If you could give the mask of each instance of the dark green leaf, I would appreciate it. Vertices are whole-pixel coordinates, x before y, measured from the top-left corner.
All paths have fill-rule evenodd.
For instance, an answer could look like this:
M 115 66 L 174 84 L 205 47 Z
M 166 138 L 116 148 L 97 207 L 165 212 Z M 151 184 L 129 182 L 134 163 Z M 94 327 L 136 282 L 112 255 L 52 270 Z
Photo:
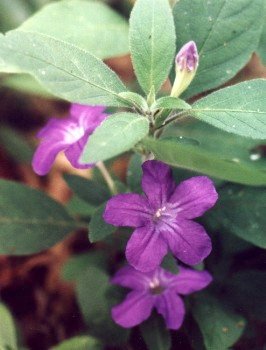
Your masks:
M 115 232 L 117 228 L 111 225 L 106 223 L 103 218 L 103 214 L 106 206 L 106 202 L 104 204 L 97 208 L 93 214 L 91 218 L 91 220 L 89 224 L 89 238 L 92 243 L 95 242 L 102 240 L 106 237 L 110 235 Z
M 94 163 L 98 161 L 103 161 L 111 158 L 131 149 L 136 144 L 148 134 L 149 130 L 149 124 L 148 119 L 137 114 L 122 112 L 113 115 L 109 117 L 100 125 L 89 139 L 81 157 L 81 161 L 85 163 Z
M 221 179 L 244 184 L 255 185 L 266 185 L 266 172 L 253 166 L 245 162 L 242 162 L 237 159 L 225 159 L 221 158 L 214 152 L 205 149 L 199 145 L 188 144 L 181 142 L 178 138 L 170 140 L 156 140 L 151 138 L 147 138 L 142 141 L 143 145 L 153 152 L 156 158 L 171 165 L 191 170 Z
M 223 228 L 229 232 L 261 248 L 266 248 L 266 234 L 265 236 L 266 218 L 265 214 L 266 206 L 266 191 L 260 188 L 247 187 L 232 185 L 228 185 L 219 191 L 219 200 L 212 214 L 215 215 L 217 223 Z
M 66 174 L 65 173 L 64 178 L 69 186 L 73 191 L 76 195 L 78 195 L 81 199 L 90 204 L 96 206 L 98 206 L 109 198 L 110 196 L 108 188 L 106 186 L 102 185 L 95 181 L 86 179 L 79 176 L 78 176 Z
M 194 301 L 192 309 L 193 316 L 194 316 L 202 333 L 205 345 L 207 350 L 226 350 L 238 340 L 244 331 L 245 321 L 242 317 L 236 314 L 227 307 L 222 304 L 221 301 L 207 293 L 198 294 Z
M 162 262 L 161 266 L 168 271 L 170 271 L 172 273 L 177 274 L 179 270 L 178 267 L 176 259 L 174 258 L 172 254 L 167 254 L 164 258 Z
M 74 281 L 76 281 L 79 276 L 80 275 L 85 271 L 86 271 L 88 267 L 92 266 L 105 270 L 107 266 L 107 260 L 106 255 L 102 252 L 104 251 L 95 250 L 88 253 L 81 254 L 76 256 L 74 256 L 67 261 L 63 267 L 62 275 L 65 280 Z
M 204 0 L 193 1 L 189 0 L 178 1 L 174 9 L 174 18 L 176 27 L 177 39 L 177 49 L 181 48 L 182 45 L 191 40 L 196 42 L 199 52 L 200 57 L 199 66 L 196 76 L 185 94 L 186 98 L 192 96 L 204 91 L 209 90 L 221 85 L 233 77 L 248 61 L 252 53 L 256 50 L 259 40 L 262 28 L 263 16 L 263 0 L 254 1 L 246 0 L 231 1 L 221 0 L 208 1 Z
M 133 192 L 142 192 L 141 186 L 142 170 L 141 166 L 142 164 L 142 159 L 141 155 L 137 154 L 134 154 L 131 158 L 128 166 L 127 175 L 127 183 L 130 188 Z
M 262 79 L 253 80 L 244 82 L 220 90 L 209 95 L 193 104 L 191 114 L 195 117 L 225 131 L 240 135 L 257 139 L 266 139 L 266 102 L 265 98 L 266 80 Z
M 98 337 L 109 344 L 116 344 L 125 342 L 128 335 L 128 331 L 121 328 L 114 323 L 111 318 L 111 308 L 107 299 L 107 293 L 109 286 L 109 277 L 102 271 L 93 267 L 91 267 L 81 275 L 78 280 L 77 289 L 78 302 L 80 306 L 84 319 L 90 328 L 90 333 L 94 336 Z
M 169 331 L 166 328 L 164 322 L 160 316 L 153 314 L 148 320 L 143 323 L 140 327 L 142 335 L 149 350 L 169 350 L 171 346 L 171 339 Z
M 168 0 L 137 0 L 130 17 L 130 47 L 134 68 L 139 82 L 146 95 L 153 89 L 157 92 L 167 77 L 171 67 L 175 52 L 175 32 L 173 18 L 170 6 Z
M 0 248 L 0 254 L 6 254 L 19 255 L 36 253 L 42 250 L 49 248 L 64 238 L 73 230 L 78 227 L 77 223 L 73 220 L 62 206 L 43 193 L 15 182 L 0 180 Z

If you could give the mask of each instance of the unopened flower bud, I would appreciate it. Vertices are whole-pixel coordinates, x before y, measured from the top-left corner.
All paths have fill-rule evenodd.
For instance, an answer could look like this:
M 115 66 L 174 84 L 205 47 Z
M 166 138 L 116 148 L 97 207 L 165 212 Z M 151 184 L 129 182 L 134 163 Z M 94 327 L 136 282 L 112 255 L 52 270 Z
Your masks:
M 198 54 L 197 47 L 194 41 L 190 41 L 183 46 L 178 53 L 175 60 L 176 64 L 176 76 L 174 84 L 171 92 L 171 96 L 176 97 L 180 96 L 183 91 L 189 86 L 195 75 L 197 70 L 199 58 Z

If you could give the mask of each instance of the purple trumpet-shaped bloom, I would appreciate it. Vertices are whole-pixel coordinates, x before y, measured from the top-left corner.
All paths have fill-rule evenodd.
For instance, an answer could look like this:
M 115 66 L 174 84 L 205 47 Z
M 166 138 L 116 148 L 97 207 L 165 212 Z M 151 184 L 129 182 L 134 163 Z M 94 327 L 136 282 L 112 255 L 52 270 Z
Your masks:
M 179 295 L 186 295 L 205 288 L 212 280 L 211 275 L 205 271 L 198 271 L 187 268 L 180 267 L 177 275 L 170 273 L 159 266 L 155 271 L 143 273 L 130 266 L 126 266 L 117 272 L 112 281 L 112 283 L 120 285 L 124 287 L 132 289 L 122 303 L 112 308 L 112 317 L 116 323 L 125 328 L 131 328 L 141 323 L 150 317 L 153 307 L 161 314 L 165 320 L 167 328 L 177 330 L 182 324 L 185 313 L 184 303 Z
M 176 64 L 181 71 L 186 69 L 186 70 L 190 72 L 196 70 L 198 66 L 199 57 L 197 49 L 197 47 L 194 41 L 190 41 L 183 46 L 178 53 L 176 57 Z
M 32 161 L 32 165 L 35 172 L 40 175 L 44 175 L 49 172 L 54 162 L 57 155 L 60 151 L 64 151 L 67 158 L 73 167 L 82 169 L 91 168 L 95 164 L 81 164 L 79 161 L 81 154 L 89 138 L 89 137 L 107 116 L 108 115 L 104 113 L 105 107 L 101 106 L 89 106 L 73 104 L 68 117 L 63 119 L 51 118 L 43 129 L 36 136 L 41 139 L 41 141 L 35 153 Z
M 108 223 L 117 226 L 127 226 L 136 228 L 127 244 L 126 255 L 128 262 L 136 269 L 144 272 L 151 271 L 158 267 L 169 249 L 176 258 L 189 265 L 196 265 L 211 253 L 211 240 L 201 225 L 191 220 L 200 216 L 207 210 L 213 206 L 217 200 L 218 196 L 212 181 L 206 176 L 193 177 L 176 185 L 173 179 L 170 167 L 162 162 L 152 160 L 145 162 L 142 166 L 143 170 L 142 185 L 145 195 L 133 194 L 120 194 L 111 198 L 107 203 L 103 219 Z

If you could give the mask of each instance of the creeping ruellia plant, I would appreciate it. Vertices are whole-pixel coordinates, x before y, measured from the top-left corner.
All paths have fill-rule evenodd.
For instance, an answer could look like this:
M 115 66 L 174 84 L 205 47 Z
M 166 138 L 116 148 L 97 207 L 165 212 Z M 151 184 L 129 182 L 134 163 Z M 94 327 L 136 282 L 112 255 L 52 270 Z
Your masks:
M 212 350 L 241 349 L 262 349 L 266 339 L 261 330 L 266 321 L 265 309 L 262 305 L 266 279 L 263 270 L 263 250 L 266 246 L 265 226 L 266 176 L 265 150 L 266 128 L 266 79 L 243 81 L 235 78 L 232 84 L 227 84 L 248 62 L 253 52 L 265 51 L 265 5 L 263 0 L 178 0 L 136 0 L 129 19 L 129 32 L 126 20 L 99 1 L 68 0 L 53 3 L 45 7 L 16 29 L 0 35 L 0 73 L 27 73 L 35 87 L 71 103 L 67 116 L 62 119 L 53 116 L 38 134 L 39 143 L 32 160 L 32 168 L 40 176 L 48 174 L 58 154 L 62 151 L 73 167 L 92 174 L 90 180 L 73 175 L 66 175 L 65 180 L 74 193 L 73 201 L 65 207 L 41 192 L 14 182 L 0 179 L 0 253 L 7 255 L 24 255 L 37 253 L 51 247 L 75 230 L 89 227 L 88 253 L 71 258 L 64 267 L 63 278 L 75 282 L 77 301 L 87 327 L 87 332 L 57 345 L 52 349 L 145 349 L 158 350 L 179 349 Z M 101 59 L 128 53 L 128 36 L 130 53 L 138 84 L 132 92 Z M 15 350 L 19 347 L 11 317 L 5 306 L 1 306 L 0 315 L 5 331 L 0 330 L 0 348 Z M 125 153 L 129 159 L 126 180 L 122 183 L 112 171 L 112 162 Z

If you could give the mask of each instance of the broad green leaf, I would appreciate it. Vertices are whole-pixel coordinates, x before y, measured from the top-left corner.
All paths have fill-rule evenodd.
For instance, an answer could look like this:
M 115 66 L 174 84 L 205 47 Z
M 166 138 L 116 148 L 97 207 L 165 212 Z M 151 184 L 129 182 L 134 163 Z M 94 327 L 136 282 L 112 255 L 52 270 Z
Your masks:
M 26 140 L 25 136 L 24 136 L 18 132 L 11 128 L 6 126 L 2 125 L 0 131 L 0 141 L 3 146 L 7 152 L 11 155 L 13 159 L 21 163 L 30 163 L 33 155 L 33 149 Z
M 49 248 L 64 238 L 78 226 L 61 205 L 43 193 L 18 183 L 4 180 L 0 180 L 0 254 L 19 255 L 36 253 L 42 250 Z
M 15 327 L 14 321 L 11 314 L 5 305 L 1 303 L 0 306 L 0 317 L 1 321 L 0 334 L 0 349 L 7 350 L 16 350 L 18 349 L 17 340 L 16 328 Z
M 83 219 L 83 221 L 89 220 L 89 218 L 93 213 L 95 209 L 95 206 L 92 205 L 87 202 L 86 202 L 76 195 L 73 195 L 70 200 L 67 204 L 66 207 L 68 211 L 71 215 L 79 217 Z
M 67 261 L 63 267 L 62 274 L 63 279 L 70 281 L 76 281 L 79 276 L 85 271 L 86 271 L 88 267 L 92 266 L 105 270 L 107 269 L 107 258 L 103 251 L 101 251 L 96 249 L 87 253 L 80 254 L 72 257 Z
M 0 70 L 4 72 L 27 73 L 32 75 L 48 90 L 56 96 L 60 97 L 69 101 L 86 104 L 102 104 L 108 106 L 119 106 L 123 105 L 122 98 L 117 95 L 121 92 L 126 91 L 126 89 L 121 81 L 114 72 L 107 67 L 103 62 L 85 50 L 60 40 L 54 39 L 43 34 L 18 31 L 12 31 L 5 35 L 0 35 Z
M 155 157 L 160 160 L 173 166 L 191 170 L 221 179 L 243 184 L 254 185 L 266 185 L 266 172 L 260 169 L 257 169 L 251 165 L 245 163 L 233 158 L 231 159 L 225 159 L 221 158 L 214 152 L 205 149 L 197 144 L 192 144 L 181 142 L 180 138 L 166 139 L 157 140 L 150 138 L 146 138 L 142 142 L 145 147 L 154 153 Z
M 128 101 L 128 104 L 131 108 L 132 106 L 134 107 L 144 111 L 148 110 L 148 105 L 145 99 L 140 95 L 136 93 L 132 92 L 123 92 L 118 95 L 120 96 Z
M 128 25 L 126 20 L 116 12 L 102 2 L 96 1 L 70 0 L 65 1 L 61 1 L 50 4 L 44 7 L 38 12 L 19 27 L 18 30 L 29 32 L 35 32 L 49 36 L 59 40 L 64 41 L 84 49 L 94 55 L 102 59 L 122 55 L 129 52 L 128 43 Z
M 103 349 L 103 347 L 98 340 L 92 337 L 88 336 L 77 336 L 64 341 L 58 345 L 52 348 L 51 350 L 99 350 Z
M 261 35 L 259 44 L 257 50 L 257 52 L 265 66 L 266 62 L 266 4 L 265 0 L 264 1 L 264 22 L 263 29 Z
M 122 112 L 113 115 L 109 117 L 100 125 L 89 139 L 81 157 L 81 161 L 85 163 L 93 163 L 106 160 L 111 158 L 131 149 L 133 147 L 149 133 L 149 124 L 148 119 L 136 114 Z
M 148 320 L 141 324 L 140 328 L 141 330 L 142 335 L 149 350 L 169 350 L 171 347 L 171 339 L 169 331 L 166 329 L 165 324 L 162 318 L 155 314 L 153 314 Z
M 192 106 L 191 115 L 199 119 L 225 131 L 251 138 L 260 139 L 266 139 L 266 102 L 265 97 L 266 83 L 266 79 L 255 79 L 257 80 L 248 81 L 222 89 L 207 96 L 198 101 Z
M 265 297 L 266 283 L 266 275 L 265 271 L 255 270 L 244 270 L 246 271 L 241 271 L 232 276 L 226 282 L 226 289 L 228 294 L 228 298 L 232 299 L 235 305 L 251 318 L 266 321 Z
M 94 267 L 89 267 L 78 279 L 77 290 L 77 296 L 79 305 L 86 323 L 90 329 L 90 333 L 95 336 L 108 343 L 108 345 L 122 343 L 126 341 L 128 335 L 128 331 L 116 325 L 111 317 L 111 307 L 107 298 L 107 292 L 110 285 L 109 276 L 107 275 L 101 270 Z
M 198 71 L 192 83 L 184 95 L 188 97 L 192 96 L 204 91 L 212 89 L 224 83 L 233 77 L 247 62 L 257 47 L 259 41 L 262 28 L 263 0 L 252 1 L 248 0 L 229 1 L 223 0 L 213 0 L 209 1 L 201 0 L 196 1 L 186 0 L 182 0 L 176 3 L 174 10 L 174 18 L 176 27 L 177 39 L 177 48 L 180 49 L 182 45 L 191 40 L 195 41 L 197 45 L 200 58 Z
M 117 230 L 117 228 L 111 225 L 106 223 L 103 218 L 103 214 L 106 206 L 106 202 L 104 204 L 97 208 L 93 214 L 91 218 L 91 220 L 89 224 L 89 238 L 92 243 L 103 240 L 106 237 L 113 233 Z
M 157 100 L 151 107 L 152 110 L 161 109 L 159 108 L 168 109 L 179 109 L 183 110 L 190 109 L 191 107 L 190 105 L 183 100 L 181 99 L 169 96 L 165 96 Z
M 164 128 L 163 138 L 168 137 L 176 137 L 182 140 L 191 139 L 191 143 L 199 146 L 200 148 L 209 152 L 218 159 L 225 161 L 224 166 L 224 173 L 226 173 L 227 165 L 231 167 L 230 163 L 240 164 L 239 172 L 245 168 L 253 170 L 252 176 L 255 177 L 255 171 L 258 171 L 257 176 L 266 171 L 266 161 L 263 157 L 262 141 L 248 138 L 229 133 L 205 123 L 195 119 L 187 119 L 180 123 L 171 124 L 165 130 Z M 181 176 L 180 181 L 186 178 Z M 185 173 L 184 176 L 188 177 L 189 175 Z M 254 177 L 250 179 L 254 182 Z M 218 185 L 216 178 L 216 185 Z
M 86 179 L 80 176 L 70 175 L 71 174 L 66 174 L 65 173 L 64 178 L 68 185 L 76 195 L 77 195 L 83 200 L 94 206 L 98 206 L 108 199 L 111 196 L 107 187 L 97 182 L 92 180 Z
M 219 191 L 219 200 L 212 214 L 216 216 L 216 219 L 220 226 L 229 232 L 261 248 L 266 248 L 266 234 L 265 236 L 266 218 L 265 214 L 266 206 L 266 191 L 260 188 L 247 187 L 232 185 L 228 185 Z
M 142 157 L 140 154 L 134 154 L 131 158 L 128 166 L 127 173 L 127 183 L 130 188 L 132 192 L 142 192 L 141 185 L 142 172 L 142 168 L 141 167 L 143 162 Z
M 31 15 L 32 11 L 32 10 L 29 4 L 24 0 L 1 0 L 0 3 L 0 31 L 3 32 L 14 28 L 21 24 L 24 21 Z
M 175 52 L 175 31 L 172 13 L 168 0 L 137 0 L 130 17 L 130 47 L 134 68 L 139 82 L 146 95 L 153 89 L 157 92 L 167 77 L 170 71 Z
M 53 98 L 53 95 L 46 90 L 38 81 L 28 74 L 10 74 L 12 75 L 3 76 L 2 79 L 2 85 L 5 85 L 4 86 L 24 93 L 31 94 L 39 96 L 46 98 Z
M 192 308 L 193 315 L 196 320 L 204 338 L 204 343 L 207 350 L 228 350 L 240 337 L 244 331 L 245 321 L 242 317 L 236 314 L 231 310 L 223 305 L 221 301 L 207 293 L 201 293 L 196 296 Z

